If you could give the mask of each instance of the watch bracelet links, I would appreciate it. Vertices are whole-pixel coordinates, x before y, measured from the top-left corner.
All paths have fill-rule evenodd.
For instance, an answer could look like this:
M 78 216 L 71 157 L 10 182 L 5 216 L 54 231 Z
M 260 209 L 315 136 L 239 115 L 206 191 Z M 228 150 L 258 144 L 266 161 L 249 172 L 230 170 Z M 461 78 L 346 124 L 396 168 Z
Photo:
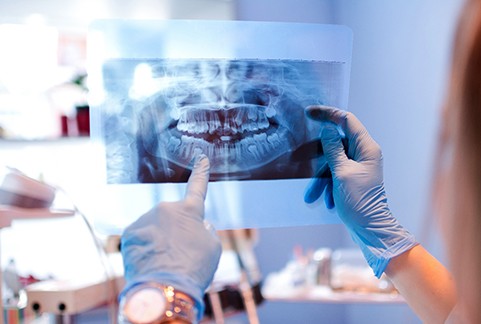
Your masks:
M 168 302 L 172 305 L 172 309 L 166 310 L 166 316 L 170 319 L 164 322 L 167 323 L 173 319 L 185 321 L 186 323 L 193 324 L 197 322 L 197 311 L 195 307 L 195 302 L 190 296 L 185 293 L 178 290 L 171 286 L 164 286 L 164 292 L 166 296 Z
M 133 288 L 133 289 L 138 290 L 149 288 L 157 289 L 163 292 L 167 301 L 168 308 L 166 308 L 163 318 L 156 321 L 152 324 L 157 324 L 170 323 L 176 321 L 181 321 L 187 324 L 197 324 L 197 311 L 194 299 L 187 294 L 174 288 L 173 286 L 160 284 L 153 282 L 145 282 Z M 122 322 L 126 324 L 131 322 Z

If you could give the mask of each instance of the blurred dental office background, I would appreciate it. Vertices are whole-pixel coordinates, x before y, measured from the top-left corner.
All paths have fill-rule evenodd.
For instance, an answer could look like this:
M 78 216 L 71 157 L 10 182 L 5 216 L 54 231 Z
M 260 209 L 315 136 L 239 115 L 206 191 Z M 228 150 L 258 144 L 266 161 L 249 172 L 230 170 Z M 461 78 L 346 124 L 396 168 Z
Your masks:
M 142 0 L 133 2 L 122 0 L 44 0 L 2 0 L 0 6 L 0 161 L 60 186 L 73 196 L 79 204 L 111 216 L 116 208 L 102 203 L 82 200 L 82 193 L 89 191 L 96 169 L 88 158 L 91 147 L 77 119 L 86 103 L 85 72 L 86 31 L 91 20 L 100 18 L 248 20 L 342 24 L 351 28 L 354 36 L 351 72 L 349 110 L 355 113 L 383 148 L 385 183 L 391 209 L 403 225 L 413 232 L 422 243 L 440 259 L 445 258 L 435 219 L 429 208 L 432 165 L 441 107 L 446 91 L 453 35 L 462 0 L 394 0 L 390 1 L 372 0 L 356 1 L 346 0 Z M 10 228 L 1 230 L 1 264 L 4 268 L 13 257 L 19 273 L 46 276 L 70 277 L 96 273 L 100 269 L 94 247 L 77 219 L 19 222 Z M 395 323 L 421 323 L 405 304 L 357 303 L 326 303 L 303 301 L 267 301 L 259 305 L 258 312 L 261 323 L 370 323 L 377 321 Z M 299 246 L 305 249 L 355 247 L 341 223 L 308 227 L 259 229 L 254 250 L 261 273 L 265 276 L 284 267 Z M 232 323 L 248 323 L 247 318 L 241 314 L 232 319 Z

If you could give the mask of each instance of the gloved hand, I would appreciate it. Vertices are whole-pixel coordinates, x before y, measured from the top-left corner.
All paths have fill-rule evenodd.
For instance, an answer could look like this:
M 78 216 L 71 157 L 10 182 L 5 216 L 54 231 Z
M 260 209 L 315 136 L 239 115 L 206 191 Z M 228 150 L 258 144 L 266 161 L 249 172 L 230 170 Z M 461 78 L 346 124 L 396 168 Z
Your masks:
M 221 253 L 221 244 L 213 229 L 208 229 L 204 223 L 204 204 L 209 176 L 209 159 L 202 154 L 196 162 L 188 182 L 184 200 L 176 202 L 162 202 L 141 217 L 124 230 L 121 241 L 121 250 L 124 264 L 126 284 L 121 294 L 120 298 L 131 288 L 141 283 L 154 282 L 166 285 L 170 285 L 179 290 L 190 295 L 196 302 L 199 320 L 203 314 L 204 310 L 203 298 L 205 291 L 210 284 L 217 268 Z
M 306 109 L 306 113 L 309 118 L 323 122 L 323 128 L 320 136 L 326 160 L 332 174 L 332 179 L 313 178 L 307 189 L 304 199 L 307 203 L 313 202 L 319 198 L 324 190 L 326 204 L 328 208 L 336 207 L 339 216 L 348 229 L 353 239 L 360 247 L 368 263 L 378 278 L 382 275 L 390 260 L 417 245 L 414 236 L 404 229 L 393 216 L 388 205 L 383 180 L 382 153 L 380 147 L 370 136 L 365 128 L 357 118 L 351 113 L 334 108 L 322 106 L 311 106 Z M 342 138 L 339 127 L 345 135 L 347 142 L 347 154 L 342 142 Z

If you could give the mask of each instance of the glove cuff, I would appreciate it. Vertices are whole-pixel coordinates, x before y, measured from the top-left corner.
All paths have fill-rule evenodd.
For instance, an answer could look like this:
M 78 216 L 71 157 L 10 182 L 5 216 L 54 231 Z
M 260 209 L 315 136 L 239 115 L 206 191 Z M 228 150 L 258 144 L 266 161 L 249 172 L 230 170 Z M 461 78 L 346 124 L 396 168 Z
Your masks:
M 391 259 L 411 249 L 419 244 L 415 239 L 413 235 L 409 233 L 405 237 L 396 243 L 384 250 L 385 251 L 374 250 L 367 248 L 368 252 L 362 249 L 368 263 L 371 268 L 372 268 L 375 275 L 378 279 L 383 274 Z
M 158 284 L 171 286 L 180 291 L 190 296 L 195 302 L 195 307 L 197 311 L 197 323 L 199 323 L 204 314 L 205 307 L 203 298 L 205 292 L 191 279 L 185 276 L 163 272 L 156 273 L 138 276 L 128 281 L 119 296 L 120 301 L 129 290 L 138 285 L 151 282 L 154 282 Z

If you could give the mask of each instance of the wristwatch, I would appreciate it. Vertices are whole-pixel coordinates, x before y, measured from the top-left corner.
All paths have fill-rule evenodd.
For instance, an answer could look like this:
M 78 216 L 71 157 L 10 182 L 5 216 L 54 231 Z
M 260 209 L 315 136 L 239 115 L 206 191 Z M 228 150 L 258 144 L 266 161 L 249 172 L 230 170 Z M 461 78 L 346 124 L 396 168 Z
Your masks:
M 134 287 L 128 291 L 120 301 L 120 312 L 119 323 L 144 324 L 154 324 L 167 323 L 175 321 L 191 324 L 197 322 L 197 312 L 194 300 L 188 295 L 178 290 L 171 286 L 166 286 L 155 283 L 144 283 Z

